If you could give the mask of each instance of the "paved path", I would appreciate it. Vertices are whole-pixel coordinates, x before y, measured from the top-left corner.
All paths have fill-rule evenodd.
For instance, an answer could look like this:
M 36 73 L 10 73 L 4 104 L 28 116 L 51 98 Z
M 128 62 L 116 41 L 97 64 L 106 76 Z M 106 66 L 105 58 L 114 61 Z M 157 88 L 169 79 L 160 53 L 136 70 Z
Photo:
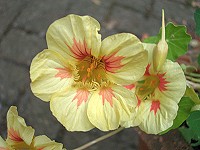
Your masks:
M 120 32 L 130 32 L 141 38 L 144 33 L 151 35 L 157 34 L 161 24 L 161 9 L 165 7 L 165 12 L 167 21 L 173 21 L 179 24 L 186 24 L 191 30 L 194 29 L 194 22 L 193 18 L 194 8 L 187 4 L 187 0 L 103 0 L 20 0 L 0 0 L 0 135 L 6 136 L 6 112 L 11 105 L 17 105 L 20 115 L 24 117 L 27 123 L 35 128 L 37 135 L 44 134 L 55 140 L 63 143 L 67 149 L 72 149 L 89 141 L 96 138 L 105 133 L 99 131 L 95 129 L 86 133 L 75 132 L 71 133 L 66 131 L 56 120 L 51 114 L 48 103 L 43 102 L 35 97 L 31 92 L 29 85 L 30 81 L 29 76 L 29 68 L 32 58 L 39 52 L 46 48 L 45 34 L 48 27 L 52 22 L 71 13 L 82 15 L 89 15 L 94 17 L 101 23 L 101 33 L 104 38 L 109 35 Z M 124 149 L 129 150 L 137 149 L 138 141 L 137 133 L 132 129 L 127 129 L 115 136 L 88 149 L 91 150 L 97 150 L 102 149 L 109 150 L 113 149 L 120 150 Z

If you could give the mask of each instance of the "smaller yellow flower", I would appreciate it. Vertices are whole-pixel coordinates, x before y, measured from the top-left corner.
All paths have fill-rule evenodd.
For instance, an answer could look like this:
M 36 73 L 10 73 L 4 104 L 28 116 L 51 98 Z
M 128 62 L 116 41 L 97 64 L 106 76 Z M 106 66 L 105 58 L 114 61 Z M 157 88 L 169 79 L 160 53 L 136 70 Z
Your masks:
M 63 145 L 54 141 L 52 141 L 47 137 L 45 135 L 39 136 L 34 137 L 34 129 L 31 127 L 26 125 L 25 121 L 22 117 L 18 116 L 17 107 L 13 106 L 11 106 L 7 114 L 7 127 L 8 129 L 7 138 L 5 142 L 0 136 L 0 150 L 20 150 L 24 149 L 37 150 L 62 150 Z
M 148 64 L 145 72 L 142 78 L 133 85 L 132 84 L 125 87 L 131 90 L 136 94 L 138 101 L 137 105 L 135 108 L 135 113 L 133 113 L 131 121 L 121 123 L 123 124 L 121 125 L 127 127 L 134 126 L 139 126 L 139 128 L 147 133 L 152 134 L 157 134 L 167 129 L 173 125 L 173 121 L 177 115 L 178 108 L 178 104 L 181 98 L 184 94 L 186 89 L 186 80 L 183 72 L 179 64 L 166 59 L 168 48 L 168 46 L 165 40 L 164 15 L 163 13 L 162 37 L 161 41 L 157 45 L 153 44 L 143 44 L 145 49 L 148 51 Z
M 29 126 L 27 126 L 23 118 L 19 116 L 18 115 L 17 108 L 13 106 L 12 105 L 8 111 L 7 116 L 7 137 L 6 142 L 11 146 L 15 148 L 19 148 L 28 147 L 31 143 L 33 139 L 34 133 L 35 132 L 33 128 Z
M 125 127 L 137 126 L 144 131 L 149 134 L 157 134 L 169 128 L 173 123 L 173 121 L 177 115 L 178 108 L 178 104 L 182 96 L 184 95 L 186 87 L 186 80 L 183 72 L 181 68 L 178 63 L 170 61 L 171 60 L 166 60 L 162 67 L 159 71 L 155 72 L 153 68 L 152 57 L 154 47 L 155 49 L 155 44 L 144 44 L 144 48 L 149 51 L 149 63 L 147 67 L 144 75 L 139 81 L 134 84 L 131 89 L 136 95 L 138 100 L 137 107 L 135 107 L 135 111 L 132 116 L 132 121 L 126 122 L 121 125 Z

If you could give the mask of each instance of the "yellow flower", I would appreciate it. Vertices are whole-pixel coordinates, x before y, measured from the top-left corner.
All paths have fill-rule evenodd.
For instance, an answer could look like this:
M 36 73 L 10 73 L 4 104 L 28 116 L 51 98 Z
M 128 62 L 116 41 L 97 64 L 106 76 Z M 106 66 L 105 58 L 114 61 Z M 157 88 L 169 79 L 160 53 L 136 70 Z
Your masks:
M 96 127 L 103 131 L 112 130 L 118 128 L 121 121 L 126 120 L 130 117 L 131 109 L 137 104 L 130 101 L 135 98 L 135 95 L 120 85 L 125 85 L 137 81 L 144 73 L 147 62 L 147 53 L 144 49 L 142 44 L 136 36 L 126 33 L 117 34 L 108 37 L 101 42 L 101 36 L 98 32 L 100 28 L 98 21 L 88 16 L 69 15 L 54 22 L 49 28 L 46 35 L 48 48 L 40 53 L 33 59 L 30 70 L 31 80 L 31 89 L 36 96 L 47 102 L 50 101 L 50 107 L 53 114 L 66 128 L 67 130 L 74 131 L 87 131 L 95 127 Z
M 178 63 L 170 61 L 171 60 L 166 60 L 160 70 L 156 71 L 154 70 L 153 61 L 153 51 L 155 47 L 155 44 L 144 44 L 144 49 L 148 50 L 149 62 L 147 66 L 146 71 L 143 77 L 139 81 L 134 84 L 135 86 L 131 90 L 135 92 L 137 97 L 138 101 L 137 105 L 135 109 L 135 114 L 132 115 L 132 121 L 126 122 L 122 126 L 128 127 L 132 126 L 139 125 L 140 129 L 141 129 L 147 133 L 152 134 L 157 134 L 167 129 L 172 125 L 175 118 L 177 114 L 178 108 L 178 104 L 181 98 L 184 94 L 186 89 L 186 80 L 183 72 L 181 68 Z
M 34 133 L 35 132 L 33 128 L 29 126 L 27 126 L 23 118 L 19 116 L 18 115 L 17 108 L 13 106 L 11 106 L 7 114 L 7 137 L 6 142 L 11 146 L 16 149 L 27 147 L 30 145 L 33 139 Z
M 54 141 L 52 141 L 47 137 L 43 135 L 34 137 L 34 129 L 31 127 L 26 125 L 26 124 L 23 118 L 19 116 L 18 115 L 17 109 L 15 106 L 11 106 L 7 114 L 7 122 L 8 132 L 6 141 L 4 141 L 0 136 L 0 150 L 20 150 L 24 149 L 39 150 L 62 150 L 63 145 Z

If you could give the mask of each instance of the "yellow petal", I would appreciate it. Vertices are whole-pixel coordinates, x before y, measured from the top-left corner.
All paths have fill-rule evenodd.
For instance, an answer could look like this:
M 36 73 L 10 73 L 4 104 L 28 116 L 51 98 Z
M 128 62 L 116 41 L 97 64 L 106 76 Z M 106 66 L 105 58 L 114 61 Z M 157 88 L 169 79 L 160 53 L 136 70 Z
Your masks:
M 36 148 L 38 150 L 38 149 L 47 150 L 62 150 L 63 146 L 63 144 L 55 142 L 56 141 L 53 141 L 46 136 L 44 135 L 40 135 L 42 136 L 38 136 L 34 138 L 33 142 L 34 148 Z
M 169 98 L 177 103 L 179 102 L 181 98 L 184 94 L 186 89 L 186 80 L 183 72 L 182 69 L 178 63 L 167 60 L 166 61 L 162 67 L 158 72 L 155 72 L 153 69 L 153 49 L 155 48 L 155 44 L 143 44 L 145 49 L 147 50 L 149 55 L 148 60 L 149 65 L 148 72 L 152 75 L 156 75 L 158 76 L 160 80 L 160 84 L 158 88 L 155 89 L 155 94 L 159 94 L 158 95 L 162 94 Z M 164 85 L 163 83 L 164 81 Z
M 147 65 L 147 53 L 144 49 L 142 44 L 137 37 L 131 34 L 126 33 L 123 33 L 114 35 L 108 37 L 102 41 L 101 51 L 100 55 L 105 63 L 107 78 L 113 82 L 118 84 L 122 84 L 125 85 L 133 83 L 136 81 L 144 74 L 146 65 Z
M 127 128 L 134 127 L 140 125 L 143 120 L 143 118 L 137 116 L 141 116 L 141 112 L 142 114 L 144 109 L 141 105 L 142 105 L 141 102 L 142 102 L 141 100 L 137 98 L 137 104 L 134 108 L 132 114 L 131 112 L 130 119 L 127 121 L 123 121 L 121 124 L 121 126 Z M 135 93 L 135 88 L 130 90 L 132 91 L 131 92 Z
M 25 141 L 25 144 L 30 145 L 32 141 L 34 133 L 34 129 L 31 127 L 26 125 L 26 124 L 23 118 L 19 116 L 18 117 L 17 107 L 13 106 L 11 106 L 7 114 L 7 121 L 8 135 L 7 140 L 6 140 L 9 145 L 17 145 L 21 143 L 23 144 Z
M 39 53 L 33 60 L 31 64 L 30 71 L 30 75 L 32 83 L 31 84 L 31 88 L 34 94 L 38 97 L 45 101 L 50 101 L 51 96 L 55 93 L 69 86 L 70 86 L 73 81 L 75 74 L 75 70 L 74 72 L 73 66 L 68 63 L 66 58 L 63 57 L 58 53 L 54 51 L 50 50 L 47 49 Z
M 142 101 L 141 103 L 141 107 L 140 111 L 141 111 L 137 117 L 141 118 L 143 120 L 139 126 L 140 129 L 149 134 L 157 134 L 169 128 L 173 123 L 173 121 L 177 115 L 178 107 L 177 103 L 168 98 L 163 96 L 164 95 L 160 95 L 160 96 L 152 98 L 151 100 Z
M 72 131 L 86 131 L 90 130 L 95 127 L 90 123 L 89 119 L 88 121 L 87 113 L 88 101 L 90 97 L 90 93 L 87 88 L 83 87 L 79 88 L 70 88 L 59 93 L 52 97 L 52 99 L 50 102 L 50 107 L 53 114 L 61 124 L 63 124 L 67 130 Z
M 0 137 L 0 150 L 13 150 L 6 142 L 6 140 L 5 142 L 1 136 Z
M 115 85 L 111 85 L 109 86 L 101 87 L 101 89 L 93 93 L 93 94 L 88 104 L 88 108 L 87 113 L 89 119 L 94 126 L 103 131 L 113 130 L 118 128 L 121 122 L 126 121 L 130 119 L 130 115 L 135 107 L 136 105 L 136 99 L 134 94 L 130 91 L 120 86 Z
M 156 46 L 156 44 L 142 43 L 145 50 L 148 51 L 148 63 L 152 63 L 153 61 L 153 51 Z
M 155 94 L 162 95 L 163 95 L 174 101 L 178 104 L 181 98 L 184 94 L 186 89 L 186 81 L 185 76 L 182 70 L 182 69 L 178 63 L 167 60 L 158 74 L 159 76 L 160 74 L 160 82 L 159 88 L 155 89 Z M 166 80 L 163 82 L 167 82 L 165 85 L 161 85 L 163 81 L 161 81 L 162 80 Z M 162 90 L 162 86 L 164 86 L 164 90 Z
M 92 54 L 92 55 L 98 57 L 100 48 L 101 40 L 101 36 L 98 32 L 100 28 L 100 26 L 98 22 L 93 18 L 89 16 L 80 16 L 71 14 L 52 23 L 49 28 L 46 35 L 48 48 L 51 49 L 58 51 L 64 56 L 65 55 L 69 55 L 75 58 L 87 49 L 88 51 L 89 49 Z M 74 49 L 79 48 L 76 50 Z M 88 45 L 86 46 L 83 45 Z

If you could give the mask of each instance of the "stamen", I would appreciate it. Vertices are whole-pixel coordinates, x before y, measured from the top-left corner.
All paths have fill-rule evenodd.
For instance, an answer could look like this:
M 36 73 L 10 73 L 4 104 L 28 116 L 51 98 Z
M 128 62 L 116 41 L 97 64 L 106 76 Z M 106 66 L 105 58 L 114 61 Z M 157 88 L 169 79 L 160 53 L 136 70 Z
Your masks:
M 156 76 L 150 75 L 152 76 L 148 76 L 145 78 L 146 79 L 142 81 L 137 83 L 138 85 L 136 87 L 136 92 L 138 96 L 141 100 L 145 100 L 149 99 L 154 92 L 156 87 L 158 87 L 159 83 L 159 78 Z
M 91 90 L 95 90 L 100 87 L 101 83 L 105 80 L 106 81 L 108 81 L 104 79 L 105 75 L 104 76 L 105 71 L 105 67 L 104 63 L 101 59 L 93 57 L 94 56 L 88 56 L 77 65 L 78 73 L 80 77 L 76 82 L 82 82 L 84 84 L 89 84 Z

